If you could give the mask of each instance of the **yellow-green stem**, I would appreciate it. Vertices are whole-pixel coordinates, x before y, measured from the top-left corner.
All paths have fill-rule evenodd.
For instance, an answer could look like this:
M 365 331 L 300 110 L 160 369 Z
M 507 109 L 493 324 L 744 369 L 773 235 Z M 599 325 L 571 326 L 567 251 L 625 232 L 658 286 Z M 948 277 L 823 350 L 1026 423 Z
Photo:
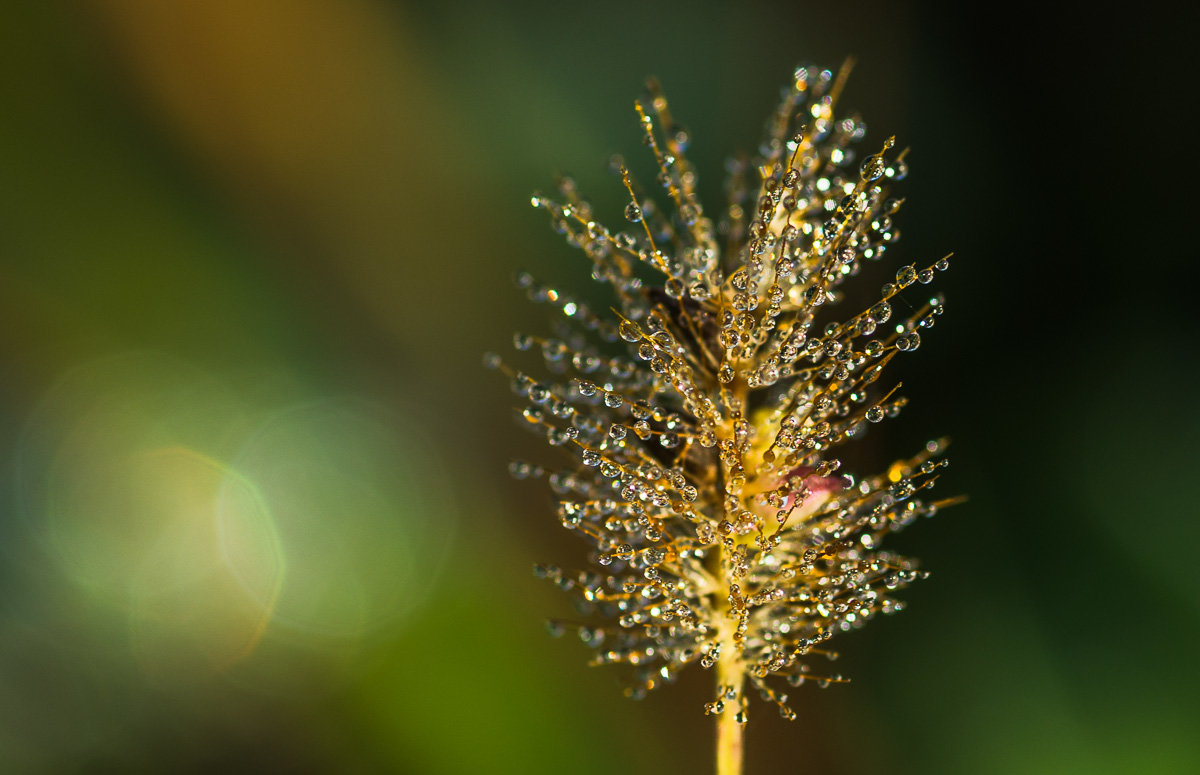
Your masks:
M 731 558 L 726 555 L 726 546 L 711 555 L 713 576 L 720 581 L 714 595 L 714 611 L 716 615 L 720 650 L 717 666 L 717 682 L 719 697 L 725 707 L 717 716 L 716 753 L 716 775 L 741 775 L 743 771 L 743 747 L 744 725 L 736 720 L 741 710 L 741 696 L 744 680 L 744 662 L 734 635 L 737 625 L 737 615 L 731 610 L 729 565 Z M 744 381 L 738 380 L 732 387 L 735 401 L 745 413 L 748 388 Z M 722 428 L 721 438 L 733 440 L 735 436 L 732 422 Z M 725 470 L 727 477 L 733 472 Z
M 717 736 L 716 747 L 717 775 L 741 775 L 743 768 L 743 741 L 744 725 L 735 720 L 740 708 L 738 701 L 724 700 L 724 710 L 717 715 Z M 739 696 L 743 680 L 742 663 L 739 655 L 735 655 L 732 642 L 722 645 L 721 658 L 718 662 L 717 679 L 719 690 L 731 685 L 735 687 Z

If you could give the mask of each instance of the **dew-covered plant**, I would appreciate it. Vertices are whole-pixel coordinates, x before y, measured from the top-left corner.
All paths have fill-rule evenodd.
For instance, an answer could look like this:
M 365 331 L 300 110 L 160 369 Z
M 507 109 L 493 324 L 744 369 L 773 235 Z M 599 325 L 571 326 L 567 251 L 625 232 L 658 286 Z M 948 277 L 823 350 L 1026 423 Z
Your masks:
M 539 564 L 534 571 L 577 596 L 580 621 L 551 621 L 551 632 L 574 631 L 594 652 L 593 663 L 631 667 L 634 698 L 671 681 L 693 662 L 715 673 L 716 695 L 704 710 L 717 717 L 717 770 L 726 775 L 741 772 L 742 737 L 751 689 L 793 720 L 786 687 L 845 682 L 825 664 L 837 655 L 824 645 L 832 636 L 902 608 L 894 592 L 924 575 L 915 561 L 880 548 L 888 535 L 954 501 L 927 498 L 938 477 L 945 442 L 938 439 L 880 474 L 858 477 L 842 469 L 837 450 L 861 438 L 870 425 L 898 414 L 907 400 L 877 381 L 893 357 L 915 350 L 943 311 L 942 297 L 921 292 L 949 260 L 901 267 L 862 311 L 846 313 L 844 285 L 890 253 L 900 234 L 892 221 L 901 203 L 888 189 L 908 174 L 904 151 L 893 155 L 893 138 L 872 154 L 856 150 L 867 131 L 860 117 L 834 115 L 847 72 L 799 66 L 770 119 L 756 158 L 730 161 L 726 204 L 714 221 L 697 198 L 697 174 L 684 155 L 689 140 L 653 81 L 646 101 L 635 104 L 666 206 L 644 192 L 619 158 L 613 165 L 631 199 L 624 212 L 628 230 L 612 231 L 600 224 L 569 178 L 559 181 L 560 200 L 534 195 L 533 205 L 548 212 L 555 229 L 589 258 L 593 279 L 612 288 L 612 315 L 521 273 L 517 281 L 531 299 L 557 308 L 555 336 L 516 335 L 517 351 L 539 351 L 552 378 L 533 377 L 489 355 L 488 363 L 511 377 L 513 391 L 526 402 L 521 422 L 567 453 L 572 461 L 556 471 L 520 461 L 510 467 L 517 478 L 548 477 L 562 524 L 592 544 L 591 568 L 575 571 Z

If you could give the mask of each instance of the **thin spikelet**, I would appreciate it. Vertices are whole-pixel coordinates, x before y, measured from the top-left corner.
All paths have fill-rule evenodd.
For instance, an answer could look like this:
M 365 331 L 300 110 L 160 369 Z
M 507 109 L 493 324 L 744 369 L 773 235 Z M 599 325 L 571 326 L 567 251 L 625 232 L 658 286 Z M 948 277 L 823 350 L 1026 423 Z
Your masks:
M 903 607 L 892 594 L 923 575 L 916 562 L 879 548 L 887 535 L 955 500 L 929 500 L 946 442 L 936 441 L 877 475 L 858 478 L 841 470 L 836 451 L 906 404 L 893 387 L 874 384 L 895 355 L 915 350 L 943 310 L 942 298 L 918 293 L 948 263 L 948 256 L 923 268 L 903 266 L 867 309 L 839 317 L 843 283 L 886 253 L 899 237 L 892 220 L 901 203 L 887 188 L 907 175 L 903 152 L 892 155 L 892 138 L 876 153 L 855 154 L 866 128 L 858 116 L 834 117 L 846 73 L 799 66 L 770 119 L 757 158 L 730 162 L 726 205 L 715 223 L 696 198 L 696 174 L 684 155 L 688 135 L 676 125 L 656 82 L 636 108 L 667 207 L 646 195 L 622 163 L 615 166 L 631 199 L 624 212 L 630 231 L 612 231 L 597 222 L 569 179 L 560 182 L 561 201 L 535 195 L 533 205 L 550 213 L 554 227 L 589 258 L 594 279 L 610 286 L 617 302 L 612 317 L 522 274 L 517 281 L 532 299 L 558 308 L 557 337 L 515 336 L 515 349 L 539 351 L 553 379 L 534 378 L 488 355 L 488 364 L 510 376 L 514 392 L 527 402 L 522 421 L 574 460 L 560 471 L 518 461 L 510 468 L 517 478 L 548 476 L 562 524 L 594 545 L 592 569 L 575 571 L 539 564 L 535 572 L 578 596 L 584 622 L 551 622 L 552 632 L 574 630 L 595 652 L 593 663 L 633 666 L 632 696 L 655 689 L 692 663 L 717 670 L 718 693 L 705 710 L 745 723 L 747 682 L 790 719 L 785 686 L 844 682 L 823 663 L 837 655 L 822 646 L 833 635 Z M 897 321 L 891 302 L 900 294 L 912 313 Z

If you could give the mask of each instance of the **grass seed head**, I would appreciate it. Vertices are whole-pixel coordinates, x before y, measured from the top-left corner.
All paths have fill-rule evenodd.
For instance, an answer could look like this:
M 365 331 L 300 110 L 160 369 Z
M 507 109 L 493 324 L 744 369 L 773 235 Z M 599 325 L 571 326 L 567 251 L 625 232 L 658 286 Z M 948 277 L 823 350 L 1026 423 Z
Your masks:
M 830 669 L 829 639 L 903 607 L 894 594 L 925 574 L 915 561 L 883 549 L 888 535 L 952 502 L 928 497 L 943 465 L 944 440 L 936 440 L 877 475 L 845 472 L 837 455 L 875 424 L 900 412 L 907 400 L 881 377 L 892 358 L 917 349 L 944 309 L 942 296 L 924 289 L 950 261 L 903 265 L 864 308 L 848 308 L 844 286 L 881 259 L 890 258 L 899 234 L 894 221 L 902 202 L 890 190 L 908 174 L 904 151 L 896 152 L 893 138 L 864 148 L 866 128 L 859 116 L 834 113 L 847 73 L 799 66 L 770 119 L 756 157 L 731 160 L 724 208 L 709 214 L 696 197 L 697 173 L 684 155 L 688 140 L 655 81 L 635 109 L 658 172 L 652 197 L 618 158 L 613 167 L 629 197 L 619 231 L 601 225 L 570 179 L 559 180 L 557 199 L 535 194 L 532 202 L 591 264 L 593 279 L 610 287 L 614 306 L 607 312 L 521 273 L 516 281 L 531 299 L 557 309 L 554 336 L 516 335 L 514 347 L 541 355 L 536 378 L 489 355 L 488 364 L 505 372 L 524 406 L 520 421 L 563 452 L 570 462 L 555 469 L 518 461 L 510 469 L 517 478 L 545 477 L 557 499 L 560 522 L 591 544 L 591 566 L 580 571 L 538 564 L 536 573 L 579 598 L 580 621 L 551 621 L 551 633 L 573 632 L 594 650 L 593 664 L 622 664 L 632 669 L 631 696 L 658 688 L 691 664 L 718 669 L 718 696 L 704 707 L 710 714 L 732 709 L 745 721 L 749 685 L 791 719 L 785 688 L 810 682 L 822 687 L 847 680 Z

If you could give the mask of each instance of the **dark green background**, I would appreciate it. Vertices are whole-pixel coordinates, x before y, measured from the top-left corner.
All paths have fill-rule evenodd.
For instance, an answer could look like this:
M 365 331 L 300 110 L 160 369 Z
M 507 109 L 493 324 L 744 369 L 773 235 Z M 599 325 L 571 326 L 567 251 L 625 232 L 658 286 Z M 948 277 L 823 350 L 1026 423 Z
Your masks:
M 631 105 L 645 75 L 658 75 L 686 127 L 708 201 L 717 202 L 723 157 L 754 145 L 775 95 L 797 62 L 859 60 L 843 102 L 866 116 L 871 145 L 892 134 L 911 149 L 899 260 L 924 264 L 954 250 L 946 316 L 899 371 L 912 402 L 901 420 L 876 428 L 867 453 L 880 465 L 934 434 L 955 438 L 941 492 L 968 492 L 971 500 L 900 537 L 935 575 L 907 593 L 908 611 L 839 640 L 849 687 L 792 692 L 800 720 L 789 726 L 760 705 L 749 731 L 748 773 L 1191 773 L 1200 771 L 1200 595 L 1197 591 L 1195 260 L 1191 66 L 1182 21 L 1132 5 L 1120 17 L 996 6 L 989 15 L 896 3 L 541 4 L 337 2 L 60 2 L 8 2 L 0 13 L 0 515 L 0 770 L 7 772 L 706 772 L 710 767 L 709 678 L 697 672 L 640 704 L 622 699 L 615 674 L 586 668 L 582 644 L 545 638 L 540 621 L 568 604 L 528 573 L 534 560 L 578 562 L 583 549 L 555 525 L 546 491 L 505 477 L 509 457 L 553 458 L 513 425 L 505 382 L 480 367 L 480 353 L 546 323 L 509 283 L 517 267 L 589 293 L 582 257 L 559 243 L 527 196 L 567 170 L 613 224 L 624 196 L 602 167 L 611 152 L 642 153 Z M 265 578 L 233 579 L 214 557 L 206 514 L 216 492 L 238 534 Z

